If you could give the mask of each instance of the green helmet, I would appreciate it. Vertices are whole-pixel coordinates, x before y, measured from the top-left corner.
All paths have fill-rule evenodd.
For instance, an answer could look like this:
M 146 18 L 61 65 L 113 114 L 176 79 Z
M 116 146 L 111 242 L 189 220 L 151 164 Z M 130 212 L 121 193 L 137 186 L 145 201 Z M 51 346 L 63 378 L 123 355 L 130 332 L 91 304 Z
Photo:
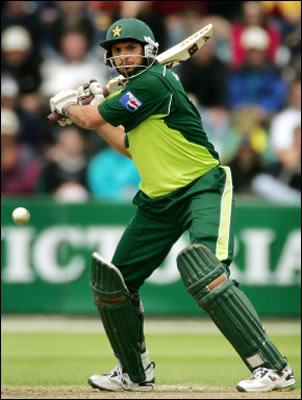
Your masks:
M 106 40 L 100 43 L 100 46 L 103 47 L 106 51 L 104 55 L 104 62 L 111 67 L 115 68 L 114 57 L 112 57 L 111 48 L 114 43 L 120 41 L 136 41 L 141 43 L 144 48 L 144 52 L 145 64 L 140 66 L 145 69 L 141 72 L 143 72 L 151 66 L 155 60 L 159 46 L 156 42 L 152 31 L 147 24 L 140 20 L 135 18 L 124 18 L 113 23 L 109 28 L 106 35 Z M 136 76 L 137 75 L 132 75 L 132 77 Z
M 100 43 L 100 45 L 107 50 L 110 50 L 112 45 L 115 41 L 122 40 L 134 40 L 138 41 L 142 43 L 148 43 L 145 38 L 150 38 L 155 44 L 155 39 L 153 33 L 147 24 L 140 20 L 133 18 L 125 18 L 117 21 L 112 24 L 109 28 L 106 35 L 106 40 Z

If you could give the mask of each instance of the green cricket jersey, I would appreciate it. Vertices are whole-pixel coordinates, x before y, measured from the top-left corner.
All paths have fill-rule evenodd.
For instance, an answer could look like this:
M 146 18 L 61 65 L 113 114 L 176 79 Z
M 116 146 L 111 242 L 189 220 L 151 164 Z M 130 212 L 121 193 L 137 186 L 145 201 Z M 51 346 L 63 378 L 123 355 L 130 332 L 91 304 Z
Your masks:
M 189 184 L 219 164 L 219 157 L 212 144 L 208 141 L 207 136 L 203 128 L 199 113 L 193 104 L 187 96 L 177 75 L 156 61 L 152 67 L 140 75 L 130 80 L 126 87 L 116 95 L 109 98 L 99 105 L 99 112 L 106 121 L 114 126 L 123 125 L 127 134 L 125 144 L 139 172 L 142 180 L 138 188 L 149 197 L 153 198 L 165 195 Z

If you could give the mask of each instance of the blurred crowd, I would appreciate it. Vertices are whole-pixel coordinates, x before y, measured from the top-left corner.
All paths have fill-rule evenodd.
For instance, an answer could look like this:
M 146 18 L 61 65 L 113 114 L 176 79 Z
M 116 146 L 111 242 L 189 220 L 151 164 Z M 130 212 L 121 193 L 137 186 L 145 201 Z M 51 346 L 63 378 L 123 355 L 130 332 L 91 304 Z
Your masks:
M 135 17 L 145 21 L 152 29 L 162 52 L 211 22 L 215 28 L 215 35 L 188 61 L 175 68 L 181 79 L 184 87 L 200 112 L 206 132 L 220 154 L 222 163 L 232 168 L 234 189 L 237 196 L 256 197 L 284 204 L 299 204 L 301 191 L 301 1 L 237 1 L 231 2 L 197 1 L 3 1 L 1 6 L 1 184 L 2 196 L 47 194 L 61 201 L 81 201 L 92 197 L 113 201 L 129 201 L 137 190 L 140 178 L 132 162 L 110 148 L 96 132 L 82 130 L 74 125 L 63 127 L 48 122 L 49 100 L 58 90 L 74 88 L 96 78 L 103 86 L 110 78 L 110 69 L 104 66 L 103 55 L 99 42 L 105 38 L 106 31 L 113 21 L 120 18 Z

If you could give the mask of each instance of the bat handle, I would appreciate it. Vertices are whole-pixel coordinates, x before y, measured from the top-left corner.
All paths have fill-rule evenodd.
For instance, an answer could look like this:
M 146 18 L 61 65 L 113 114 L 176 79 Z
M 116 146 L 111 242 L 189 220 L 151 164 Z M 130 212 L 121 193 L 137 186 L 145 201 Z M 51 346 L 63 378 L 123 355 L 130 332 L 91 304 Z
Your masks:
M 60 114 L 56 112 L 53 112 L 47 116 L 47 118 L 49 121 L 50 122 L 56 122 L 64 117 Z M 81 104 L 84 105 L 88 105 L 94 98 L 94 96 L 89 96 L 81 100 Z M 105 86 L 103 89 L 103 93 L 104 97 L 107 97 L 109 94 L 109 92 L 107 88 Z

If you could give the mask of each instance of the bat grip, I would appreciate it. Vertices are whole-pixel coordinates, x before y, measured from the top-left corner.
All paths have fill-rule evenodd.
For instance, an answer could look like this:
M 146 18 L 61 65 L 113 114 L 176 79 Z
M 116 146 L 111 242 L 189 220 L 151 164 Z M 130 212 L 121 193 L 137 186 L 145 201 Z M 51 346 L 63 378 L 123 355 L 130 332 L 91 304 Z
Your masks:
M 60 114 L 56 112 L 53 112 L 47 116 L 47 119 L 51 122 L 56 122 L 63 118 L 64 117 Z M 88 105 L 94 98 L 95 97 L 91 95 L 81 100 L 81 104 L 84 105 Z M 105 86 L 103 89 L 103 93 L 104 97 L 107 97 L 109 94 L 109 92 L 107 88 Z

